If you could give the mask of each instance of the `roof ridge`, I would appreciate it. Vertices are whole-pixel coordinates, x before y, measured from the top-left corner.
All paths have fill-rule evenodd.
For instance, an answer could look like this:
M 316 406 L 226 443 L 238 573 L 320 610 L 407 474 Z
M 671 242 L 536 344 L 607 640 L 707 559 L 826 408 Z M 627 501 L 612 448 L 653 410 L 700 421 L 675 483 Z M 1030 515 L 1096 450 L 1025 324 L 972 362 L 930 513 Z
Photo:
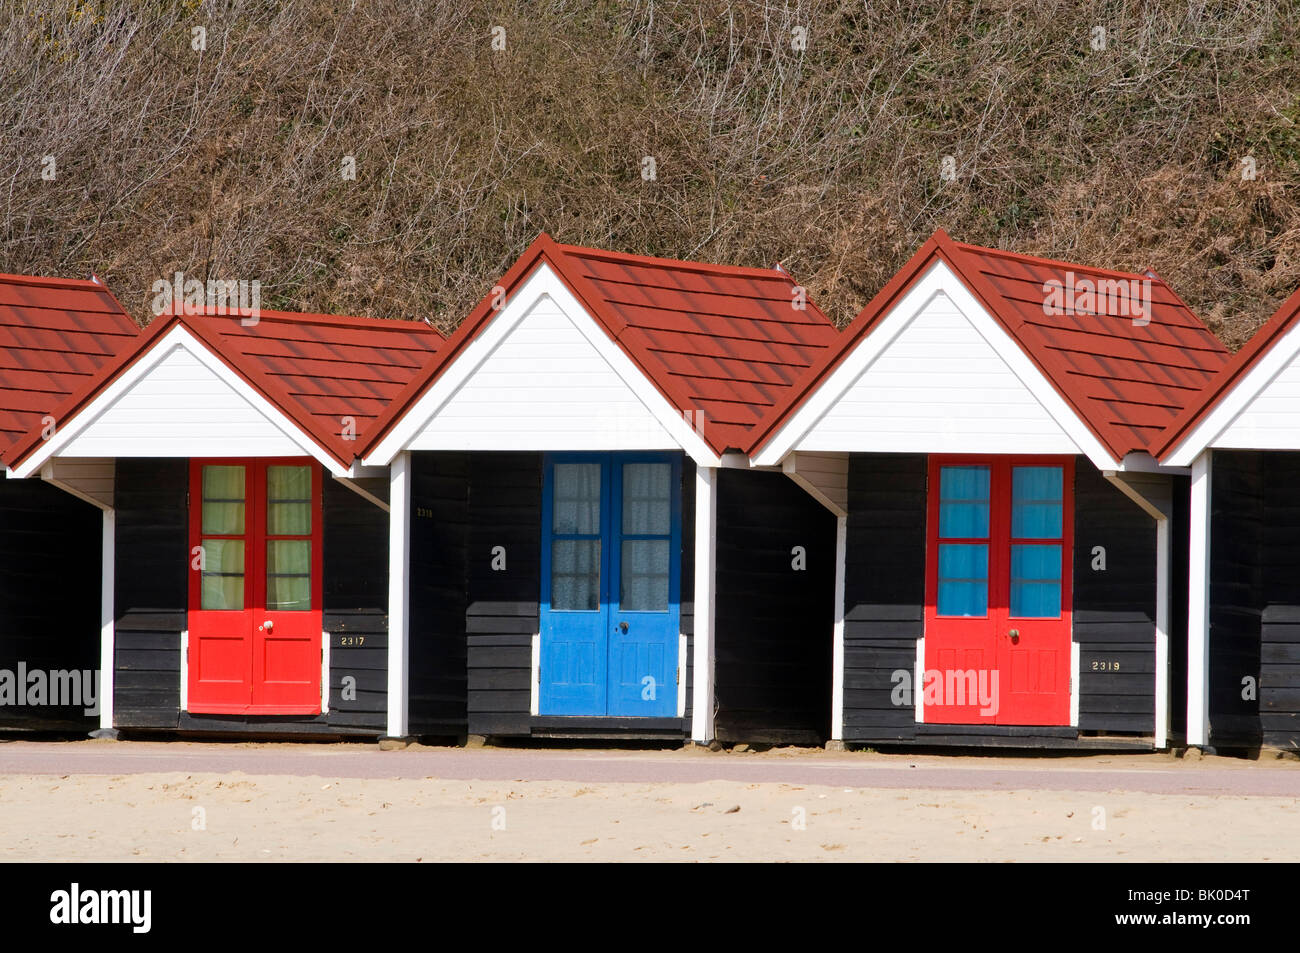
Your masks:
M 108 291 L 106 285 L 93 279 L 84 279 L 0 273 L 0 284 L 12 284 L 59 288 L 71 288 L 104 291 Z
M 784 270 L 751 266 L 740 266 L 634 254 L 578 245 L 555 243 L 556 248 L 569 255 L 607 259 L 617 261 L 632 261 L 656 267 L 672 267 L 692 271 L 733 275 L 742 274 L 751 277 L 778 280 L 791 285 L 799 284 L 790 273 Z
M 1050 258 L 969 243 L 953 241 L 954 245 L 963 251 L 972 254 L 985 254 L 1043 265 L 1060 266 L 1075 270 L 1098 274 L 1120 276 L 1142 280 L 1148 280 L 1168 288 L 1168 283 L 1158 275 L 1149 275 L 1139 272 L 1126 271 L 1089 265 L 1064 259 Z
M 328 324 L 346 327 L 350 326 L 389 331 L 398 330 L 431 333 L 445 339 L 440 331 L 421 319 L 383 318 L 368 316 L 336 315 L 311 312 L 298 312 L 258 308 L 257 318 L 259 322 L 264 319 L 290 324 Z M 206 305 L 197 311 L 186 310 L 186 317 L 219 318 L 243 318 L 250 316 L 242 313 L 242 309 L 223 312 L 211 310 Z

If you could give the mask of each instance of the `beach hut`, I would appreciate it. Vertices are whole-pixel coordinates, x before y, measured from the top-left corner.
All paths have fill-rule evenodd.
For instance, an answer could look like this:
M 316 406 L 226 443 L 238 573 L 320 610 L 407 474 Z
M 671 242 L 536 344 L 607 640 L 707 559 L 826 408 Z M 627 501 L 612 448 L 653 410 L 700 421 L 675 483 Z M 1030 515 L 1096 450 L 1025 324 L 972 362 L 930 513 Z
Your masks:
M 1162 467 L 1152 456 L 1151 443 L 1227 361 L 1225 349 L 1168 286 L 1155 275 L 1122 273 L 958 243 L 939 230 L 873 299 L 809 376 L 753 430 L 747 450 L 756 466 L 781 466 L 839 507 L 835 610 L 833 739 L 857 744 L 1165 747 L 1180 729 L 1184 631 L 1180 597 L 1187 471 Z
M 1169 427 L 1156 450 L 1163 464 L 1191 469 L 1190 537 L 1188 742 L 1197 746 L 1242 749 L 1263 748 L 1300 749 L 1300 529 L 1300 508 L 1292 500 L 1300 473 L 1300 292 L 1292 295 Z
M 397 736 L 427 732 L 419 688 L 437 673 L 437 660 L 423 657 L 428 630 L 459 623 L 465 634 L 467 732 L 501 738 L 603 738 L 820 741 L 828 735 L 835 516 L 777 469 L 756 471 L 742 452 L 754 426 L 837 341 L 834 327 L 785 271 L 692 263 L 565 245 L 541 235 L 455 331 L 432 364 L 394 401 L 364 457 L 367 465 L 392 468 L 391 576 L 411 578 L 406 605 L 390 605 L 390 671 L 408 669 L 411 698 L 389 730 Z
M 357 455 L 378 415 L 439 349 L 444 338 L 423 323 L 214 307 L 179 300 L 61 403 L 52 435 L 25 421 L 5 458 L 13 477 L 93 473 L 105 520 L 102 576 L 105 595 L 103 728 L 319 736 L 383 734 L 388 718 L 388 472 L 358 466 Z M 455 662 L 450 663 L 437 729 L 451 735 L 464 730 Z M 101 571 L 86 560 L 68 560 L 59 568 L 62 578 L 90 577 L 99 591 Z M 463 652 L 459 630 L 442 645 L 453 656 Z M 425 649 L 437 652 L 435 632 Z
M 101 548 L 112 521 L 100 513 L 111 504 L 111 492 L 94 469 L 71 464 L 41 468 L 33 480 L 11 479 L 7 467 L 0 467 L 0 729 L 87 730 L 98 728 L 98 679 L 102 623 Z M 6 461 L 13 444 L 29 431 L 49 435 L 57 426 L 56 412 L 65 399 L 134 339 L 138 328 L 109 291 L 97 281 L 0 275 L 0 461 Z

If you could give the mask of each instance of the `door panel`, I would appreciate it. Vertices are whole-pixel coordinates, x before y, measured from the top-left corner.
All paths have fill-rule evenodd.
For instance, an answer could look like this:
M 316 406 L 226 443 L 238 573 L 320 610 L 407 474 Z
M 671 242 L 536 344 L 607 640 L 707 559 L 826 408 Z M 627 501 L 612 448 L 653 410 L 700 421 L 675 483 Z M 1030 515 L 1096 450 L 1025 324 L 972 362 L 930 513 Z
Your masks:
M 1044 725 L 1069 725 L 1070 716 L 1070 580 L 1067 554 L 1071 551 L 1073 512 L 1067 487 L 1072 485 L 1072 465 L 1036 466 L 1011 464 L 1010 469 L 1010 496 L 1007 638 L 996 639 L 999 651 L 998 667 L 1003 676 L 1001 709 L 996 719 L 999 724 Z
M 931 459 L 925 654 L 922 697 L 925 722 L 943 724 L 1068 725 L 1070 703 L 1070 572 L 1073 460 L 1067 457 L 1036 460 L 938 458 Z
M 280 713 L 310 713 L 320 711 L 322 613 L 316 584 L 320 581 L 316 535 L 319 527 L 322 472 L 319 466 L 306 463 L 291 465 L 277 463 L 265 465 L 262 521 L 264 531 L 261 612 L 254 620 L 253 708 Z
M 188 710 L 195 713 L 256 714 L 314 714 L 320 712 L 322 638 L 321 583 L 321 471 L 313 462 L 300 460 L 196 461 L 191 462 L 191 542 L 202 552 L 202 565 L 191 573 L 189 624 Z
M 934 565 L 931 576 L 932 597 L 926 601 L 935 606 L 934 621 L 927 626 L 925 669 L 922 685 L 925 721 L 948 724 L 972 724 L 988 720 L 979 703 L 978 673 L 996 667 L 996 649 L 991 636 L 994 590 L 990 585 L 997 568 L 997 549 L 994 543 L 994 469 L 986 464 L 944 466 L 938 469 L 938 493 L 931 492 L 930 525 L 938 528 L 931 545 Z M 977 672 L 974 691 L 964 672 Z
M 579 458 L 547 465 L 544 480 L 544 534 L 542 558 L 541 641 L 541 668 L 545 675 L 540 687 L 539 708 L 544 714 L 565 715 L 605 714 L 607 685 L 606 627 L 607 613 L 601 595 L 605 580 L 603 537 L 607 504 L 607 467 L 599 459 Z
M 614 551 L 616 590 L 611 600 L 610 653 L 610 715 L 670 717 L 676 713 L 676 660 L 680 620 L 678 588 L 680 543 L 680 494 L 674 489 L 680 485 L 679 469 L 673 460 L 623 462 L 616 459 L 614 465 L 614 498 L 621 502 Z
M 232 463 L 203 465 L 194 460 L 191 465 L 191 495 L 190 518 L 191 560 L 190 605 L 201 608 L 188 614 L 188 695 L 191 711 L 230 711 L 248 704 L 252 690 L 252 675 L 249 663 L 252 651 L 251 590 L 247 563 L 249 526 L 253 519 L 252 475 L 246 466 Z
M 544 532 L 542 559 L 540 713 L 550 715 L 671 717 L 676 711 L 677 644 L 680 625 L 678 578 L 680 574 L 680 465 L 673 454 L 559 454 L 548 457 L 544 480 Z

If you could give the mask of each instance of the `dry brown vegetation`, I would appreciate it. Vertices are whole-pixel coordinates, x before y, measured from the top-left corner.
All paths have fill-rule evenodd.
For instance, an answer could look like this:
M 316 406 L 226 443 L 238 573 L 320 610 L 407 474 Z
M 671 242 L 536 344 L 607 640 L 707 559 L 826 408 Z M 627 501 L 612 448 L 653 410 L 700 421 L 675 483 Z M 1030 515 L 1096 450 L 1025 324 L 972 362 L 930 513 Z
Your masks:
M 97 271 L 143 321 L 153 281 L 171 274 L 261 280 L 264 306 L 431 319 L 452 328 L 537 233 L 626 251 L 762 266 L 781 260 L 840 321 L 852 316 L 938 225 L 960 239 L 1105 266 L 1157 270 L 1235 347 L 1300 283 L 1298 12 L 1282 3 L 867 2 L 768 2 L 373 0 L 6 0 L 0 7 L 0 135 L 5 166 L 0 189 L 0 270 L 81 276 Z M 342 156 L 356 156 L 356 181 L 341 177 Z M 642 157 L 655 157 L 657 179 L 642 181 Z M 939 176 L 944 155 L 956 159 L 956 180 Z M 193 27 L 206 28 L 206 51 L 192 50 Z M 492 50 L 493 26 L 505 27 L 506 50 Z M 808 29 L 807 50 L 793 49 L 794 28 Z M 55 156 L 56 179 L 41 178 L 44 156 Z M 1256 179 L 1243 181 L 1241 160 L 1253 156 Z M 1106 28 L 1106 49 L 1092 49 L 1096 26 Z

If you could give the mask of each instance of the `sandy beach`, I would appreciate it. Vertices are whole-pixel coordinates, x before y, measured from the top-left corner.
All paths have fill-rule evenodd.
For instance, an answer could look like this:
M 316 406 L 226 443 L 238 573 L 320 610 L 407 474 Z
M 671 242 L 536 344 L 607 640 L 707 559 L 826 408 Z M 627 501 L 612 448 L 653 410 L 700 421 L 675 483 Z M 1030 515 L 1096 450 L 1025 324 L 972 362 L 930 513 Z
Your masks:
M 413 751 L 383 753 L 360 746 L 82 744 L 48 746 L 69 773 L 13 772 L 3 757 L 38 757 L 42 750 L 4 745 L 0 760 L 0 859 L 11 861 L 1067 861 L 1289 861 L 1300 857 L 1300 797 L 1250 794 L 1253 789 L 1286 790 L 1300 783 L 1300 764 L 1212 758 L 1191 765 L 1159 755 L 1046 759 L 877 755 L 789 750 L 755 754 L 667 752 L 560 752 L 429 749 L 450 775 L 482 773 L 486 778 L 350 776 L 425 768 Z M 151 771 L 149 758 L 192 756 L 198 766 L 206 752 L 255 767 L 278 760 L 275 770 Z M 816 782 L 827 768 L 863 769 L 861 785 L 748 781 L 708 776 L 752 770 L 756 776 L 802 774 Z M 700 781 L 594 781 L 621 765 L 649 775 L 697 773 Z M 120 759 L 123 773 L 81 773 L 78 754 Z M 317 765 L 309 774 L 292 773 L 279 753 Z M 898 771 L 921 771 L 916 787 L 896 787 Z M 1203 775 L 1217 789 L 1246 793 L 1194 793 Z M 518 779 L 494 777 L 517 765 Z

